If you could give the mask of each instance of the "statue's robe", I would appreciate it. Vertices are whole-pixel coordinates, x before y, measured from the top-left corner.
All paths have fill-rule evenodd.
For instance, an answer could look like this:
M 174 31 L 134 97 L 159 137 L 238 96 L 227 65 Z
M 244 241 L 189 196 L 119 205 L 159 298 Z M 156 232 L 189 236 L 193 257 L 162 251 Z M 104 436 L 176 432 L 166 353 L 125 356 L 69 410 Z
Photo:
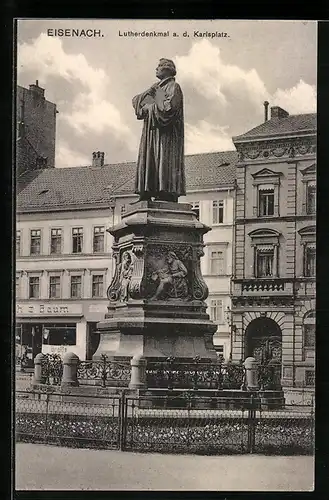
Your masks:
M 180 87 L 172 76 L 159 82 L 156 86 L 155 96 L 151 97 L 147 91 L 134 97 L 133 105 L 138 120 L 144 120 L 144 124 L 141 138 L 136 172 L 135 191 L 142 197 L 146 195 L 165 199 L 166 193 L 177 199 L 181 195 L 186 195 L 186 186 L 184 164 L 184 128 L 183 105 L 183 95 Z

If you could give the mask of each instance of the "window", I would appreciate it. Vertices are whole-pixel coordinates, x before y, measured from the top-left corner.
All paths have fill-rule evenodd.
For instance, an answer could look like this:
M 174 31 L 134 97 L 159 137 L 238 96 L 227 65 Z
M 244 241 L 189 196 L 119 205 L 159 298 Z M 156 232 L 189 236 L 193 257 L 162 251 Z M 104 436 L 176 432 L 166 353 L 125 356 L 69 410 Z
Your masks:
M 92 278 L 92 297 L 103 297 L 103 291 L 104 279 L 103 275 L 93 275 Z
M 306 204 L 306 208 L 307 214 L 315 214 L 316 212 L 316 187 L 315 182 L 310 182 L 307 184 L 306 191 L 307 195 Z
M 273 275 L 274 252 L 274 248 L 269 247 L 267 248 L 257 248 L 256 251 L 257 258 L 256 263 L 256 277 L 272 277 Z
M 315 348 L 315 324 L 304 324 L 304 347 L 311 348 Z
M 121 216 L 122 217 L 126 212 L 126 205 L 122 205 L 120 210 Z
M 39 285 L 40 280 L 39 277 L 30 277 L 29 280 L 29 298 L 39 298 L 40 292 L 40 283 Z
M 304 258 L 305 263 L 304 268 L 304 275 L 307 277 L 315 277 L 316 273 L 316 252 L 315 245 L 310 243 L 305 245 L 304 250 L 305 253 Z
M 50 345 L 76 345 L 76 324 L 48 324 L 43 330 L 43 343 Z
M 196 201 L 191 203 L 192 207 L 192 209 L 196 215 L 197 219 L 200 220 L 200 202 L 198 201 Z
M 315 311 L 310 311 L 305 314 L 303 321 L 303 339 L 304 355 L 304 359 L 309 358 L 314 358 L 315 345 L 316 339 L 315 340 L 316 330 L 316 320 Z
M 71 280 L 70 291 L 71 298 L 81 298 L 82 281 L 82 277 L 80 276 L 71 276 Z
M 72 239 L 73 243 L 72 252 L 75 253 L 82 253 L 83 243 L 83 228 L 79 227 L 77 228 L 73 228 L 72 231 Z
M 259 216 L 270 216 L 274 215 L 274 188 L 270 188 L 272 189 L 259 189 L 258 194 L 258 198 Z
M 31 230 L 30 254 L 33 255 L 38 255 L 40 254 L 41 246 L 41 230 Z
M 49 298 L 60 298 L 61 293 L 61 280 L 60 276 L 50 276 L 49 283 Z
M 210 273 L 213 275 L 223 275 L 224 273 L 224 255 L 223 251 L 211 251 L 210 260 Z
M 223 223 L 223 219 L 224 203 L 223 201 L 213 201 L 212 205 L 213 209 L 213 224 L 218 224 Z
M 51 229 L 51 251 L 50 249 L 51 254 L 59 254 L 61 253 L 62 241 L 62 230 L 60 229 Z
M 22 231 L 18 230 L 16 232 L 16 256 L 19 256 L 21 252 L 21 232 Z
M 16 288 L 15 292 L 16 298 L 19 298 L 20 296 L 20 276 L 18 275 L 16 275 Z
M 220 299 L 212 299 L 210 303 L 210 316 L 211 320 L 217 323 L 223 323 L 223 301 Z
M 104 252 L 104 241 L 105 227 L 103 226 L 97 226 L 99 227 L 94 227 L 93 242 L 93 252 L 96 253 L 100 252 Z

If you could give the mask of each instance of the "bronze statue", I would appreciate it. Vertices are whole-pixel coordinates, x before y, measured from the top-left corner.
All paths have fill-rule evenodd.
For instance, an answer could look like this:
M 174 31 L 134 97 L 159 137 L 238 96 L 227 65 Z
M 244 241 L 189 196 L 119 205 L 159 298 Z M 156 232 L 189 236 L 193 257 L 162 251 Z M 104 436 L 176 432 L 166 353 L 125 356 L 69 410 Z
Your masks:
M 152 280 L 160 281 L 153 299 L 158 299 L 164 296 L 167 291 L 170 297 L 179 298 L 187 297 L 188 291 L 187 282 L 186 278 L 187 274 L 187 270 L 184 264 L 179 260 L 174 252 L 170 251 L 166 257 L 166 267 L 160 269 L 152 273 Z
M 179 84 L 175 82 L 176 69 L 172 60 L 161 58 L 156 69 L 156 76 L 160 81 L 152 85 L 150 89 L 134 97 L 132 102 L 137 118 L 144 121 L 138 157 L 135 187 L 135 192 L 139 194 L 140 200 L 149 200 L 153 198 L 160 200 L 177 202 L 180 195 L 186 195 L 184 163 L 184 128 L 183 105 L 183 95 Z

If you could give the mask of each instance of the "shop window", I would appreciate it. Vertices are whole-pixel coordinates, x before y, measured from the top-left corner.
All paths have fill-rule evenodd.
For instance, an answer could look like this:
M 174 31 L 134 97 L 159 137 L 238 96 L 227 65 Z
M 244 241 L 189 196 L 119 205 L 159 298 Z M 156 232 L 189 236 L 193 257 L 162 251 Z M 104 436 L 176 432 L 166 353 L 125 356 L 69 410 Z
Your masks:
M 39 255 L 41 251 L 41 230 L 39 229 L 37 230 L 31 230 L 30 237 L 30 254 L 33 255 Z
M 104 283 L 104 276 L 102 275 L 93 275 L 92 278 L 92 297 L 95 298 L 99 298 L 103 297 Z
M 29 280 L 29 298 L 39 298 L 40 296 L 40 278 L 38 277 L 30 277 Z
M 214 225 L 223 223 L 224 215 L 224 202 L 222 201 L 218 201 L 218 200 L 212 202 L 212 212 L 213 214 L 212 221 Z
M 260 188 L 258 192 L 258 215 L 261 216 L 273 216 L 274 214 L 274 188 L 266 189 L 264 189 Z
M 22 231 L 18 230 L 16 232 L 16 257 L 20 256 L 21 252 L 21 232 Z
M 59 276 L 50 276 L 49 281 L 49 298 L 60 298 L 61 294 L 61 277 Z
M 104 245 L 105 227 L 103 226 L 96 226 L 98 227 L 94 227 L 93 242 L 93 252 L 96 253 L 100 253 L 104 252 Z
M 61 254 L 62 250 L 62 230 L 58 228 L 56 229 L 51 229 L 51 254 Z
M 76 324 L 52 324 L 44 326 L 43 331 L 43 343 L 49 345 L 54 345 L 58 346 L 65 345 L 76 345 Z
M 193 212 L 194 212 L 198 220 L 200 220 L 200 203 L 199 201 L 195 201 L 191 203 Z
M 210 256 L 210 274 L 213 275 L 217 276 L 225 274 L 224 273 L 224 253 L 223 251 L 219 251 L 215 250 L 217 251 L 211 251 Z
M 82 294 L 82 276 L 78 275 L 80 276 L 71 276 L 70 290 L 70 294 L 71 298 L 81 298 Z
M 262 278 L 265 277 L 273 277 L 274 252 L 274 248 L 269 247 L 267 248 L 261 247 L 257 247 L 256 252 L 256 277 Z
M 223 323 L 223 300 L 219 299 L 211 299 L 210 304 L 210 319 L 216 323 L 221 324 Z
M 82 253 L 83 245 L 83 228 L 79 227 L 72 229 L 72 252 L 75 253 Z

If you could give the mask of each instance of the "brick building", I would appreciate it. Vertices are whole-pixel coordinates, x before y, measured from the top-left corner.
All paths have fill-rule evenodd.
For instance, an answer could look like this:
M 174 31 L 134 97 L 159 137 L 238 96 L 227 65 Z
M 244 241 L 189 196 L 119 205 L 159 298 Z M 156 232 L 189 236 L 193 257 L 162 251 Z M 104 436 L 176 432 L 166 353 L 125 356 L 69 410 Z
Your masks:
M 232 288 L 233 358 L 239 360 L 251 356 L 265 360 L 273 359 L 282 362 L 281 382 L 284 390 L 296 398 L 301 387 L 313 388 L 314 384 L 315 342 L 315 293 L 316 155 L 316 114 L 290 115 L 280 107 L 272 107 L 270 120 L 267 115 L 268 103 L 265 102 L 265 122 L 242 135 L 233 138 L 239 157 L 237 169 L 236 215 L 233 245 L 234 251 L 234 266 Z
M 46 100 L 44 93 L 44 89 L 39 86 L 38 81 L 30 85 L 28 89 L 17 85 L 16 118 L 17 130 L 16 153 L 16 172 L 18 177 L 27 171 L 42 168 L 55 167 L 55 147 L 56 125 L 56 105 Z
M 129 203 L 136 200 L 134 193 L 135 163 L 104 164 L 104 153 L 93 153 L 92 165 L 81 167 L 55 169 L 40 169 L 26 172 L 19 180 L 17 192 L 16 273 L 16 343 L 26 350 L 31 361 L 38 352 L 58 352 L 73 351 L 82 359 L 91 358 L 97 347 L 98 338 L 95 332 L 97 322 L 104 318 L 108 303 L 106 292 L 113 276 L 112 237 L 105 229 L 119 222 Z M 230 354 L 230 325 L 227 313 L 231 306 L 230 293 L 230 282 L 232 271 L 232 243 L 237 152 L 231 151 L 186 156 L 187 197 L 181 197 L 179 201 L 191 203 L 200 220 L 213 229 L 205 235 L 205 254 L 201 261 L 202 271 L 209 288 L 208 306 L 210 316 L 218 326 L 214 339 L 217 350 L 228 358 Z

